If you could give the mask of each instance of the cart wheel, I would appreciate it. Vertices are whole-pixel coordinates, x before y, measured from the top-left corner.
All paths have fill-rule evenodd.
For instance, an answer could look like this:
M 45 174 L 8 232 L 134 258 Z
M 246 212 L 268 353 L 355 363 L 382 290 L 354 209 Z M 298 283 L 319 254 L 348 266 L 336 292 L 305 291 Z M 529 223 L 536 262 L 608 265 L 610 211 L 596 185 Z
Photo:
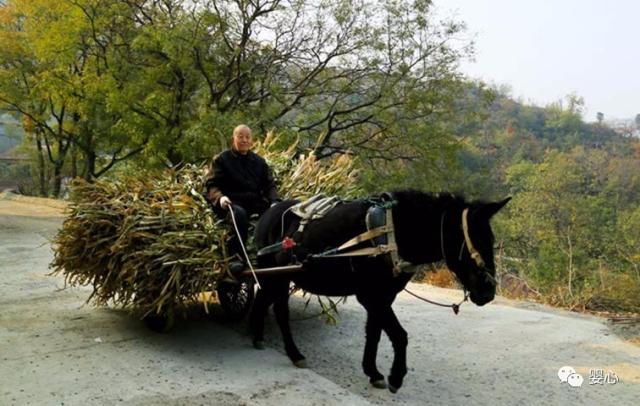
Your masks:
M 173 311 L 168 311 L 164 314 L 157 314 L 153 313 L 148 315 L 143 318 L 145 325 L 151 330 L 158 333 L 167 333 L 173 328 L 175 319 Z
M 221 306 L 229 317 L 234 320 L 239 320 L 245 317 L 250 308 L 254 298 L 254 287 L 252 279 L 241 279 L 240 281 L 234 282 L 220 281 L 216 290 Z

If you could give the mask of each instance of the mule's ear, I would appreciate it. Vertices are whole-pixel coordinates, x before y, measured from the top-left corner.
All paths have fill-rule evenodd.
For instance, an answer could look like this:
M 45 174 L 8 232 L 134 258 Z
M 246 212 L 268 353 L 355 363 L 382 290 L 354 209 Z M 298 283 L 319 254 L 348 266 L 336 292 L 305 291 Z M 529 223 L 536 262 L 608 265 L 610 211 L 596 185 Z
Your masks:
M 511 199 L 511 197 L 507 197 L 507 198 L 501 201 L 497 202 L 489 203 L 483 206 L 480 210 L 485 217 L 490 218 L 494 215 L 506 205 Z

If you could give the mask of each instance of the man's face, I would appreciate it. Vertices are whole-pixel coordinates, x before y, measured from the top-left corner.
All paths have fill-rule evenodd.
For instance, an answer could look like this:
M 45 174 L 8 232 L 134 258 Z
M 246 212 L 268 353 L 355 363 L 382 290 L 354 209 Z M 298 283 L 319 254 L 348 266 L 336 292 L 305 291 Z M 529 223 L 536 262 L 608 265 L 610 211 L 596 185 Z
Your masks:
M 252 138 L 251 131 L 247 129 L 242 129 L 233 135 L 233 148 L 241 154 L 245 154 L 251 149 L 252 145 Z

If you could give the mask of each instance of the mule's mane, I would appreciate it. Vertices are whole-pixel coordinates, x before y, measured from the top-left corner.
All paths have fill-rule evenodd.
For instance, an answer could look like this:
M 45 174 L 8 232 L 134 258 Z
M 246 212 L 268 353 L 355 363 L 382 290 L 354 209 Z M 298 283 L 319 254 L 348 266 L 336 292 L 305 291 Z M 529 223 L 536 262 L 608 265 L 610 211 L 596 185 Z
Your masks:
M 446 208 L 461 208 L 469 206 L 478 206 L 487 203 L 480 200 L 469 201 L 464 197 L 460 195 L 451 193 L 430 193 L 412 189 L 393 191 L 395 199 L 405 207 L 416 207 L 423 211 L 441 211 Z

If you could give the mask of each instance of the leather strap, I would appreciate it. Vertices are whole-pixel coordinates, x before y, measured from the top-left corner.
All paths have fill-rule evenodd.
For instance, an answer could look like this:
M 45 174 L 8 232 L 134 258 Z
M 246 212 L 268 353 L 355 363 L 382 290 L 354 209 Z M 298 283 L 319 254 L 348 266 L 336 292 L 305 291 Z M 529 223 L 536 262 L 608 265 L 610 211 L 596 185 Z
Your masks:
M 397 246 L 389 244 L 385 245 L 380 245 L 372 247 L 367 247 L 356 250 L 343 253 L 328 254 L 324 254 L 318 255 L 323 258 L 340 257 L 363 256 L 375 256 L 388 253 L 390 252 L 397 251 Z
M 484 267 L 485 263 L 481 255 L 475 248 L 471 240 L 468 229 L 468 214 L 469 208 L 464 208 L 462 215 L 462 220 L 463 232 L 466 244 L 471 256 L 479 267 Z
M 370 240 L 378 236 L 388 233 L 391 235 L 393 234 L 393 225 L 389 225 L 388 222 L 386 225 L 375 228 L 367 231 L 356 236 L 339 246 L 337 250 L 340 251 L 359 244 L 364 241 Z

